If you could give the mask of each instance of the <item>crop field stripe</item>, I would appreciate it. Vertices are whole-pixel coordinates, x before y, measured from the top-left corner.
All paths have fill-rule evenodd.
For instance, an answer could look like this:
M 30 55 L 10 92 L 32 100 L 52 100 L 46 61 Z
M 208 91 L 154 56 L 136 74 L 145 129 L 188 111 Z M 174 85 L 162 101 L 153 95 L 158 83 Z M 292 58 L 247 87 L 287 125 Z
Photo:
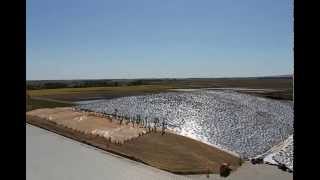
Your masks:
M 86 92 L 86 93 L 103 91 L 104 92 L 109 92 L 107 91 L 113 92 L 122 91 L 126 92 L 126 91 L 130 92 L 131 91 L 148 91 L 163 90 L 167 89 L 174 88 L 174 86 L 154 85 L 143 85 L 139 86 L 135 86 L 107 87 L 95 87 L 75 88 L 67 88 L 51 89 L 31 90 L 28 91 L 29 95 L 32 96 L 40 96 L 58 94 L 62 94 L 77 93 L 81 93 Z

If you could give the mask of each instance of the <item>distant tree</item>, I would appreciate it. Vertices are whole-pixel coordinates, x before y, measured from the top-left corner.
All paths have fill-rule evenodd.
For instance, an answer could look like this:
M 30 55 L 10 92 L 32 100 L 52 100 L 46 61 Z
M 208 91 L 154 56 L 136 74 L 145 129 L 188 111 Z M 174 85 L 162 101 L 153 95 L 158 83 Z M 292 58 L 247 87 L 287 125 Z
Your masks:
M 137 81 L 133 81 L 127 84 L 130 86 L 133 86 L 142 85 L 145 83 L 141 80 L 135 80 Z
M 44 84 L 45 88 L 50 89 L 60 88 L 64 88 L 67 87 L 67 84 L 63 83 L 55 82 L 57 83 L 52 82 L 54 83 L 46 83 Z

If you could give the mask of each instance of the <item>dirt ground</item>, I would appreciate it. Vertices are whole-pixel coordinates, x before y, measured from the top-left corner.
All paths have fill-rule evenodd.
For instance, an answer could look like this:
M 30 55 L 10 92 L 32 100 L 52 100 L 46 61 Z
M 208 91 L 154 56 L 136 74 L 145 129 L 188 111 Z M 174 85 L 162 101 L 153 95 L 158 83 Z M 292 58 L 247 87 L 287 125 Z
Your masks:
M 139 136 L 139 134 L 145 134 L 146 130 L 143 128 L 132 127 L 132 125 L 126 125 L 124 122 L 121 126 L 118 121 L 105 117 L 100 117 L 93 113 L 73 111 L 71 107 L 64 107 L 62 108 L 47 108 L 34 110 L 26 113 L 28 115 L 35 116 L 54 122 L 58 124 L 81 132 L 87 134 L 98 135 L 102 136 L 106 138 L 111 138 L 111 142 L 119 142 L 123 143 L 125 141 Z
M 130 124 L 126 125 L 124 124 L 120 125 L 118 121 L 112 120 L 109 118 L 96 116 L 98 114 L 79 112 L 73 111 L 71 107 L 66 108 L 39 109 L 27 112 L 27 122 L 31 124 L 48 130 L 56 133 L 96 147 L 115 154 L 167 171 L 178 174 L 192 174 L 219 173 L 219 168 L 222 163 L 229 163 L 234 171 L 241 165 L 241 159 L 235 156 L 203 143 L 186 137 L 167 132 L 163 135 L 159 132 L 146 133 L 146 129 L 136 126 L 134 127 Z M 112 143 L 108 138 L 111 137 Z M 124 142 L 119 144 L 118 142 Z

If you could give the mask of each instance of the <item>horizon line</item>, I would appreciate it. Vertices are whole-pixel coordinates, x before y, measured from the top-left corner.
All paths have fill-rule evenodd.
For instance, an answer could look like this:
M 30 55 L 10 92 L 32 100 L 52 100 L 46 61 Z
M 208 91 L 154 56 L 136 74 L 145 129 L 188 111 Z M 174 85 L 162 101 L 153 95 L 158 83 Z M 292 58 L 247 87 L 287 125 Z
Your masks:
M 225 78 L 229 79 L 236 78 L 256 78 L 275 77 L 287 77 L 294 76 L 294 74 L 283 74 L 279 75 L 272 75 L 254 76 L 231 76 L 229 77 L 225 76 L 207 77 L 160 77 L 142 78 L 92 78 L 88 79 L 84 78 L 68 79 L 26 79 L 26 81 L 70 81 L 89 80 L 143 80 L 162 79 L 221 79 Z

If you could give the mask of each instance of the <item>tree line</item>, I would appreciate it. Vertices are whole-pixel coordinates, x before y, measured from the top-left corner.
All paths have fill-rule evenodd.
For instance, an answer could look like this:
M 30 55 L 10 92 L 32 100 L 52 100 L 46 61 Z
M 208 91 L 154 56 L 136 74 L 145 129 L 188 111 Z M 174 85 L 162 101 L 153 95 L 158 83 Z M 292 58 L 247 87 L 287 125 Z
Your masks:
M 78 81 L 69 81 L 53 82 L 47 81 L 29 82 L 28 81 L 26 85 L 28 90 L 50 89 L 65 88 L 74 88 L 93 87 L 108 87 L 127 86 L 145 85 L 149 83 L 142 80 L 124 81 L 104 80 L 80 80 Z

